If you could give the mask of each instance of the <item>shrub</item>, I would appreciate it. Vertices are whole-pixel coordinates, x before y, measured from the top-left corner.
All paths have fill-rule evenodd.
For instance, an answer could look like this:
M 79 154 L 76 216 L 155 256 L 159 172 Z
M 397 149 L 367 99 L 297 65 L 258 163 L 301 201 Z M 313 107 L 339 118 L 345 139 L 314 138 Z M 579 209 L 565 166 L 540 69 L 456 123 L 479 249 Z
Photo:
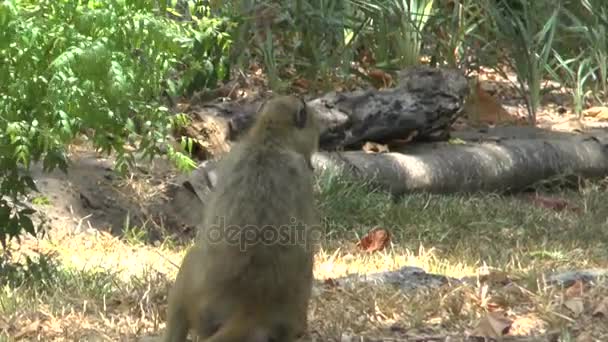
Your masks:
M 115 153 L 118 169 L 123 171 L 134 159 L 125 149 L 125 143 L 136 145 L 145 156 L 151 157 L 158 153 L 169 131 L 185 121 L 183 115 L 172 116 L 160 101 L 162 93 L 178 94 L 202 78 L 213 82 L 224 77 L 227 71 L 223 55 L 229 47 L 229 39 L 223 31 L 226 22 L 218 18 L 194 18 L 193 22 L 171 20 L 147 1 L 88 1 L 54 0 L 27 1 L 10 0 L 0 3 L 0 243 L 5 247 L 9 239 L 18 236 L 23 229 L 33 235 L 36 231 L 29 216 L 35 212 L 23 202 L 23 196 L 36 187 L 28 173 L 31 163 L 41 161 L 47 172 L 57 167 L 65 171 L 67 163 L 66 147 L 78 134 L 86 133 L 97 148 L 104 152 Z M 193 168 L 194 164 L 188 157 L 169 148 L 169 156 L 183 169 Z

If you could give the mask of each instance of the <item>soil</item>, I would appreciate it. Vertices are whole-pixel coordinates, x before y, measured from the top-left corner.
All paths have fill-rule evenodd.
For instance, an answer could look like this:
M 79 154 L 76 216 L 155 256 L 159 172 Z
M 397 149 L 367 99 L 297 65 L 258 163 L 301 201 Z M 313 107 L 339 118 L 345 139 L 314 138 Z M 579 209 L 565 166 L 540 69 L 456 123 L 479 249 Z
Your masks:
M 134 227 L 145 228 L 150 244 L 161 240 L 165 234 L 176 234 L 180 237 L 187 239 L 193 235 L 192 227 L 184 223 L 172 202 L 176 191 L 182 188 L 176 181 L 179 177 L 169 161 L 165 158 L 159 157 L 151 162 L 141 161 L 124 176 L 113 170 L 114 160 L 100 155 L 85 146 L 78 146 L 70 152 L 70 162 L 67 174 L 58 169 L 48 173 L 43 171 L 40 164 L 33 165 L 32 176 L 40 193 L 30 193 L 29 201 L 39 212 L 38 222 L 45 220 L 55 233 L 78 233 L 93 229 L 106 231 L 117 237 L 122 236 L 126 230 Z

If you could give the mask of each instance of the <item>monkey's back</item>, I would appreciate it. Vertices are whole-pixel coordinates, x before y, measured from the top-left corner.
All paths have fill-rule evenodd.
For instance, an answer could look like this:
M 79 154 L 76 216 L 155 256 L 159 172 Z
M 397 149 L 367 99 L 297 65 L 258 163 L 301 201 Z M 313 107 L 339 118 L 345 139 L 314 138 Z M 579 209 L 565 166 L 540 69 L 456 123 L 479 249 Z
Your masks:
M 313 194 L 313 174 L 305 158 L 300 154 L 286 150 L 275 148 L 258 149 L 236 146 L 242 150 L 231 151 L 227 158 L 221 161 L 218 169 L 219 177 L 217 184 L 210 196 L 205 209 L 204 226 L 219 224 L 218 216 L 222 217 L 226 225 L 235 225 L 241 227 L 252 225 L 259 227 L 267 225 L 287 225 L 293 223 L 293 219 L 309 224 L 314 215 L 311 211 L 314 199 Z
M 301 154 L 278 147 L 259 148 L 250 144 L 237 145 L 220 163 L 218 182 L 205 207 L 204 220 L 199 237 L 203 249 L 208 253 L 221 254 L 225 258 L 214 258 L 214 263 L 207 266 L 207 273 L 225 278 L 215 283 L 224 287 L 216 290 L 242 292 L 241 284 L 246 284 L 248 301 L 254 298 L 281 300 L 286 300 L 290 297 L 297 297 L 294 292 L 308 291 L 312 280 L 313 242 L 310 235 L 312 229 L 318 228 L 314 207 L 313 186 L 313 173 L 306 160 Z M 285 285 L 284 292 L 276 292 L 281 284 Z M 257 237 L 257 241 L 250 240 Z
M 184 257 L 169 299 L 166 342 L 185 342 L 188 330 L 210 342 L 280 341 L 290 342 L 307 329 L 307 309 L 312 287 L 314 246 L 310 232 L 318 226 L 313 194 L 313 178 L 310 156 L 318 146 L 319 130 L 314 111 L 306 106 L 305 100 L 292 96 L 279 96 L 266 102 L 260 109 L 255 123 L 246 136 L 218 164 L 219 181 L 205 202 L 204 215 L 195 244 Z

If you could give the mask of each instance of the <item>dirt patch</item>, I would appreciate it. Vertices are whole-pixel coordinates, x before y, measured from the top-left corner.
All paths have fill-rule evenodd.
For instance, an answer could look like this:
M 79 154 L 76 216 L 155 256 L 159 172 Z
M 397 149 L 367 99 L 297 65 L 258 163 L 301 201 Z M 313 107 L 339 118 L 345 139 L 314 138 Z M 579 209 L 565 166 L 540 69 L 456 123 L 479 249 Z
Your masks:
M 113 170 L 114 159 L 103 157 L 92 151 L 83 149 L 72 153 L 67 174 L 57 169 L 49 173 L 43 171 L 41 165 L 35 165 L 32 169 L 32 176 L 40 192 L 29 194 L 29 200 L 48 222 L 52 230 L 63 230 L 68 232 L 77 233 L 92 227 L 109 232 L 113 235 L 120 236 L 128 229 L 136 227 L 146 229 L 150 243 L 162 239 L 165 233 L 192 236 L 192 226 L 181 219 L 182 214 L 173 202 L 183 188 L 179 183 L 179 177 L 169 161 L 163 158 L 158 158 L 151 162 L 141 162 L 126 175 L 121 175 Z

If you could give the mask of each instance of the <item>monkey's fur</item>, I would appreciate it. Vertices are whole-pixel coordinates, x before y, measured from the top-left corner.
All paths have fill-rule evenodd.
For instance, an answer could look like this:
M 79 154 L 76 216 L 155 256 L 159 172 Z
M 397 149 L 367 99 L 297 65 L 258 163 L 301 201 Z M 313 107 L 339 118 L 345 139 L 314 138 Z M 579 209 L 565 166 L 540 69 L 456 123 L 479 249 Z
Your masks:
M 205 215 L 195 243 L 185 256 L 170 294 L 165 342 L 185 342 L 188 330 L 206 342 L 292 342 L 307 330 L 307 312 L 313 278 L 314 239 L 310 227 L 319 227 L 313 197 L 313 175 L 310 157 L 318 149 L 319 127 L 315 111 L 298 98 L 291 96 L 280 96 L 269 100 L 261 108 L 251 129 L 218 164 L 219 179 L 205 207 Z M 295 220 L 305 225 L 296 238 L 292 235 L 290 240 L 252 243 L 251 238 L 262 238 L 261 228 L 267 226 L 278 227 L 293 226 Z M 228 242 L 224 227 L 237 226 L 237 242 Z M 242 246 L 238 233 L 243 233 L 249 244 Z

